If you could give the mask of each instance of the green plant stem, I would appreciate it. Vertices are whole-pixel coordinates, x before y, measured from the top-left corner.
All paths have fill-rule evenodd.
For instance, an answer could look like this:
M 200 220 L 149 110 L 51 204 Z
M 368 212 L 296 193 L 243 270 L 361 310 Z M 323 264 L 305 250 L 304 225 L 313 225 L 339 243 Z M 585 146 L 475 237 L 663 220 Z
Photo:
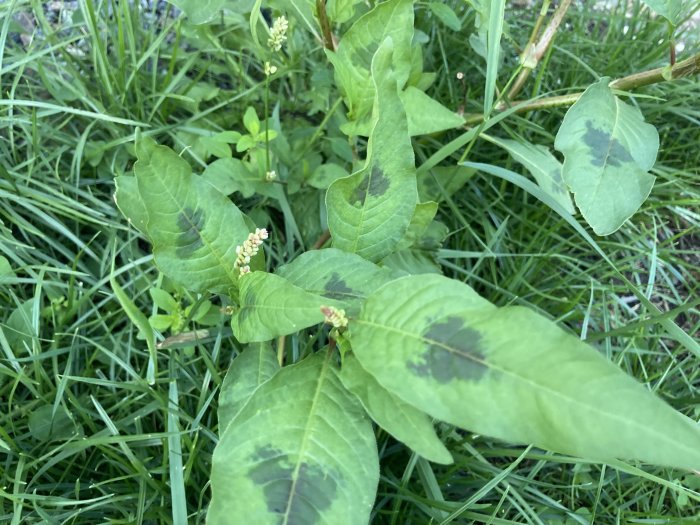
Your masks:
M 674 80 L 694 75 L 700 73 L 700 52 L 693 56 L 678 63 L 669 70 L 668 67 L 654 69 L 634 74 L 617 79 L 610 83 L 610 88 L 622 91 L 630 91 L 645 86 L 670 80 Z M 572 94 L 542 98 L 523 105 L 517 109 L 515 113 L 526 113 L 531 111 L 554 107 L 568 106 L 575 103 L 584 92 L 579 92 Z M 478 124 L 484 121 L 484 114 L 470 114 L 465 116 L 465 126 L 470 127 Z M 516 105 L 520 102 L 511 102 L 510 105 Z M 499 111 L 507 108 L 498 107 Z
M 266 159 L 266 174 L 270 173 L 271 164 L 270 157 L 269 125 L 269 95 L 270 75 L 266 74 L 265 81 L 264 111 L 265 117 L 265 137 Z

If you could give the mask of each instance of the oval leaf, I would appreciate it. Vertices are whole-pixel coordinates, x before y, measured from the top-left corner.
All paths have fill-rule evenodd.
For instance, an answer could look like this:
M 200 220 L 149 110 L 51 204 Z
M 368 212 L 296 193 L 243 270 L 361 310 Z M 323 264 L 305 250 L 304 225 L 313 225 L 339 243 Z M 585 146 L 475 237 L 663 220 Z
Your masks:
M 682 9 L 682 0 L 642 0 L 646 5 L 654 11 L 665 18 L 675 26 L 680 22 L 681 17 L 680 17 Z
M 349 315 L 359 312 L 360 303 L 368 295 L 379 287 L 398 276 L 388 268 L 383 268 L 357 255 L 332 248 L 320 250 L 312 250 L 301 255 L 290 263 L 280 267 L 277 271 L 277 275 L 286 279 L 293 284 L 311 293 L 328 299 L 342 302 Z
M 240 298 L 241 309 L 232 318 L 232 328 L 235 337 L 242 343 L 267 341 L 278 336 L 290 334 L 324 321 L 324 316 L 321 312 L 321 306 L 344 307 L 341 303 L 318 295 L 312 294 L 292 284 L 285 279 L 273 274 L 262 272 L 253 272 L 241 277 Z
M 278 362 L 268 343 L 257 343 L 250 345 L 239 355 L 233 361 L 224 379 L 219 397 L 218 415 L 219 427 L 219 434 L 222 435 L 230 422 L 243 407 L 253 394 L 256 389 L 276 374 L 280 367 Z
M 408 78 L 411 66 L 411 43 L 414 31 L 413 0 L 390 0 L 378 4 L 370 11 L 359 18 L 343 36 L 335 53 L 327 51 L 328 58 L 334 66 L 336 82 L 342 91 L 349 109 L 349 119 L 360 120 L 371 113 L 375 97 L 375 86 L 370 79 L 371 64 L 375 53 L 380 45 L 387 37 L 391 37 L 396 49 L 395 64 L 399 84 L 401 88 Z
M 242 245 L 250 231 L 243 214 L 229 199 L 200 177 L 194 177 L 189 164 L 169 148 L 157 145 L 151 139 L 141 138 L 136 145 L 138 160 L 134 166 L 139 194 L 145 206 L 147 214 L 146 232 L 152 244 L 155 262 L 163 273 L 192 290 L 230 293 L 237 287 L 239 272 L 234 266 L 236 258 L 235 246 Z
M 648 171 L 653 167 L 659 147 L 659 136 L 654 126 L 645 123 L 641 112 L 635 107 L 624 103 L 614 96 L 608 85 L 610 78 L 604 78 L 588 88 L 581 97 L 567 112 L 555 140 L 555 148 L 564 154 L 563 178 L 574 194 L 576 203 L 585 219 L 599 236 L 613 233 L 630 217 L 636 212 L 649 195 L 655 179 Z
M 228 426 L 214 452 L 211 478 L 212 498 L 207 517 L 207 525 L 260 525 L 341 523 L 351 525 L 368 523 L 377 488 L 379 473 L 377 448 L 371 424 L 355 397 L 342 386 L 333 367 L 325 355 L 319 354 L 290 367 L 286 367 L 257 389 L 249 401 Z
M 397 91 L 396 76 L 392 68 L 392 42 L 387 38 L 375 55 L 372 64 L 373 79 L 376 86 L 375 123 L 368 144 L 368 157 L 365 166 L 358 172 L 348 177 L 337 180 L 329 187 L 326 197 L 328 213 L 328 225 L 335 247 L 358 254 L 369 260 L 377 261 L 391 253 L 405 234 L 417 202 L 417 191 L 413 151 L 407 128 L 406 116 Z
M 430 461 L 443 464 L 453 463 L 453 458 L 435 432 L 431 420 L 425 413 L 406 403 L 382 387 L 371 374 L 365 371 L 353 355 L 347 355 L 343 361 L 340 378 L 346 388 L 358 397 L 360 401 L 372 419 L 382 428 L 398 440 L 404 443 L 417 453 Z
M 384 388 L 432 416 L 478 433 L 517 443 L 531 443 L 555 451 L 603 461 L 619 458 L 636 459 L 662 465 L 695 469 L 700 468 L 700 430 L 697 425 L 665 404 L 587 345 L 546 319 L 523 307 L 496 307 L 477 295 L 469 286 L 441 276 L 405 277 L 389 283 L 368 298 L 358 319 L 350 322 L 350 339 L 353 350 L 363 367 L 376 378 Z

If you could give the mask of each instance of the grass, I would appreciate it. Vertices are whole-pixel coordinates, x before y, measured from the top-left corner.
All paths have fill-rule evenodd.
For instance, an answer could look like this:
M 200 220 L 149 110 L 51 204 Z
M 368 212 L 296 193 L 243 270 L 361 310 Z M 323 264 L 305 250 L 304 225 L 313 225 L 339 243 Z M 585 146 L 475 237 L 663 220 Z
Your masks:
M 179 150 L 196 166 L 204 162 L 192 144 L 196 137 L 239 126 L 240 117 L 249 103 L 261 109 L 260 66 L 246 49 L 245 23 L 197 32 L 154 8 L 138 9 L 128 2 L 80 2 L 78 10 L 59 24 L 36 3 L 19 0 L 0 4 L 0 251 L 14 271 L 0 281 L 0 523 L 204 523 L 211 454 L 217 439 L 216 401 L 219 385 L 238 346 L 222 332 L 205 346 L 160 351 L 157 384 L 145 382 L 148 352 L 108 284 L 113 259 L 118 281 L 145 314 L 155 311 L 147 289 L 162 282 L 144 243 L 119 215 L 112 201 L 113 177 L 130 169 L 134 127 Z M 616 234 L 596 241 L 612 262 L 608 265 L 575 230 L 526 192 L 502 180 L 478 173 L 443 208 L 440 218 L 451 231 L 439 257 L 446 272 L 464 279 L 496 304 L 522 303 L 555 319 L 598 346 L 606 356 L 692 418 L 698 417 L 700 379 L 696 359 L 660 326 L 658 315 L 644 306 L 619 277 L 620 272 L 691 338 L 699 335 L 698 280 L 700 113 L 694 108 L 700 89 L 694 79 L 644 88 L 632 99 L 660 132 L 662 148 L 656 168 L 657 183 L 644 208 Z M 700 483 L 694 474 L 626 463 L 603 465 L 495 441 L 440 425 L 439 429 L 457 462 L 449 467 L 430 465 L 380 432 L 381 480 L 374 518 L 375 523 L 527 523 L 531 524 L 696 523 L 700 518 Z M 629 21 L 619 7 L 610 12 L 597 12 L 574 6 L 550 56 L 522 93 L 532 96 L 588 86 L 599 75 L 621 76 L 665 63 L 667 48 L 657 43 L 667 35 L 665 25 L 642 11 Z M 446 30 L 421 9 L 416 25 L 432 38 L 425 48 L 426 70 L 438 72 L 431 94 L 451 107 L 480 112 L 485 72 L 482 62 L 465 43 L 465 33 Z M 300 109 L 282 106 L 285 130 L 293 140 L 308 141 L 311 154 L 328 144 L 312 134 L 324 110 L 306 117 L 316 87 L 304 72 L 325 61 L 320 47 L 309 50 L 300 29 L 289 44 L 288 79 L 273 86 L 273 100 L 288 100 Z M 307 243 L 320 233 L 305 209 L 270 209 L 265 201 L 247 201 L 253 215 L 286 221 L 285 239 L 272 245 L 271 260 L 287 261 L 302 249 L 296 237 Z M 536 143 L 551 144 L 564 110 L 508 118 L 491 133 L 522 135 Z M 533 14 L 510 12 L 505 64 L 514 65 L 514 42 L 526 42 Z M 477 139 L 468 158 L 518 170 L 498 148 Z M 417 159 L 424 159 L 457 134 L 416 140 Z M 686 53 L 698 49 L 697 34 L 686 33 Z M 472 28 L 473 14 L 458 5 L 464 28 Z M 467 83 L 456 81 L 456 71 L 467 71 Z

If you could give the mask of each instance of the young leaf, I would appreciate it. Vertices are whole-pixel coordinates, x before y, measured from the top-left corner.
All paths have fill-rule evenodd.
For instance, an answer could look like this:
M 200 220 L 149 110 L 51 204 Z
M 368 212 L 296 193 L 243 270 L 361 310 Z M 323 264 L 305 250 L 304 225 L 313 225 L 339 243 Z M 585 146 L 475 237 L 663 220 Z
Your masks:
M 245 198 L 249 198 L 259 190 L 265 184 L 257 174 L 252 173 L 240 159 L 234 158 L 223 158 L 215 161 L 208 165 L 202 174 L 202 178 L 211 184 L 224 195 L 229 195 L 237 191 Z
M 374 434 L 370 423 L 357 399 L 343 387 L 332 364 L 326 355 L 318 354 L 295 365 L 283 368 L 268 381 L 261 385 L 226 429 L 213 454 L 211 481 L 212 497 L 207 516 L 207 525 L 289 524 L 336 523 L 359 525 L 368 523 L 379 478 L 378 458 Z
M 349 355 L 344 358 L 340 375 L 341 381 L 348 390 L 357 396 L 372 419 L 381 427 L 395 438 L 404 443 L 416 452 L 430 461 L 443 464 L 449 464 L 453 462 L 451 454 L 436 434 L 430 419 L 425 413 L 406 403 L 382 387 L 371 374 L 365 371 L 353 355 Z
M 328 0 L 326 4 L 327 13 L 329 18 L 333 23 L 338 24 L 348 21 L 354 14 L 356 4 L 363 0 Z
M 430 2 L 428 5 L 433 14 L 439 18 L 441 22 L 454 31 L 459 31 L 461 28 L 461 22 L 453 10 L 446 4 L 438 2 Z
M 455 128 L 464 124 L 464 118 L 435 100 L 419 89 L 413 86 L 409 86 L 398 94 L 406 111 L 409 137 L 418 136 Z M 341 131 L 347 135 L 370 136 L 372 123 L 369 114 L 365 119 L 350 121 L 341 126 Z
M 349 336 L 353 350 L 363 367 L 377 379 L 381 385 L 407 402 L 435 417 L 478 433 L 517 443 L 531 443 L 555 451 L 603 461 L 619 458 L 636 459 L 662 465 L 692 469 L 700 469 L 700 427 L 672 409 L 590 347 L 548 320 L 525 308 L 516 306 L 498 308 L 477 295 L 468 285 L 440 276 L 406 277 L 386 284 L 367 299 L 358 319 L 350 321 Z
M 357 255 L 332 248 L 320 250 L 311 250 L 299 256 L 290 263 L 282 266 L 277 271 L 277 275 L 308 292 L 328 299 L 342 302 L 348 314 L 353 315 L 358 312 L 361 301 L 368 295 L 382 285 L 398 276 L 388 269 L 380 267 Z
M 559 203 L 562 207 L 572 214 L 575 210 L 567 187 L 562 178 L 562 165 L 552 154 L 547 147 L 526 142 L 519 142 L 512 140 L 492 137 L 488 139 L 503 148 L 512 156 L 515 161 L 523 165 L 535 179 L 540 187 Z
M 409 136 L 416 136 L 433 133 L 462 126 L 465 122 L 463 117 L 438 102 L 416 87 L 408 86 L 400 95 L 403 104 L 407 115 Z
M 318 295 L 312 294 L 292 284 L 285 279 L 276 275 L 264 272 L 253 272 L 241 278 L 240 285 L 240 309 L 232 319 L 232 327 L 235 337 L 242 343 L 267 341 L 275 337 L 293 333 L 324 321 L 324 316 L 321 312 L 321 306 L 344 307 L 341 303 Z
M 155 305 L 162 310 L 170 313 L 178 311 L 180 307 L 179 303 L 175 300 L 171 294 L 166 291 L 155 287 L 149 288 L 149 293 Z
M 636 212 L 649 195 L 655 179 L 648 171 L 654 166 L 659 144 L 658 134 L 653 125 L 645 123 L 642 115 L 638 108 L 624 103 L 616 97 L 608 86 L 610 78 L 604 78 L 588 88 L 581 97 L 567 112 L 555 140 L 555 148 L 564 154 L 563 178 L 574 194 L 576 203 L 585 219 L 598 235 L 608 235 L 614 232 L 630 217 Z
M 386 39 L 375 54 L 372 64 L 372 77 L 376 87 L 375 123 L 368 145 L 368 157 L 364 168 L 350 176 L 336 181 L 329 187 L 326 197 L 328 213 L 328 225 L 332 235 L 334 246 L 347 251 L 356 253 L 370 260 L 380 260 L 392 251 L 404 235 L 412 217 L 417 201 L 417 194 L 413 151 L 407 128 L 406 116 L 398 95 L 396 75 L 392 67 L 392 40 Z
M 192 176 L 190 165 L 169 148 L 157 145 L 150 139 L 142 138 L 137 144 L 138 160 L 134 166 L 139 193 L 147 209 L 147 234 L 152 244 L 155 262 L 164 274 L 176 281 L 187 285 L 190 290 L 229 293 L 237 287 L 239 272 L 234 266 L 236 258 L 235 247 L 242 244 L 250 232 L 243 215 L 233 203 L 211 185 L 199 177 Z
M 239 355 L 233 361 L 224 379 L 219 396 L 218 414 L 219 430 L 219 436 L 223 434 L 228 425 L 243 407 L 253 394 L 256 389 L 277 373 L 280 367 L 269 343 L 256 343 L 250 345 Z
M 171 3 L 183 11 L 191 23 L 197 25 L 206 23 L 219 16 L 222 9 L 227 4 L 227 0 L 167 0 Z
M 680 18 L 682 7 L 682 0 L 642 0 L 649 8 L 665 18 L 675 26 L 680 22 Z
M 394 43 L 395 53 L 394 62 L 396 81 L 401 89 L 406 82 L 411 68 L 411 42 L 413 35 L 413 0 L 390 0 L 378 4 L 370 11 L 358 19 L 343 36 L 336 52 L 325 51 L 334 66 L 336 81 L 343 92 L 349 108 L 349 119 L 358 120 L 371 113 L 375 97 L 375 87 L 370 78 L 371 63 L 374 55 L 381 43 L 389 36 Z
M 260 121 L 254 108 L 252 106 L 247 108 L 244 114 L 243 121 L 244 125 L 246 129 L 252 137 L 256 137 L 259 133 L 261 128 Z

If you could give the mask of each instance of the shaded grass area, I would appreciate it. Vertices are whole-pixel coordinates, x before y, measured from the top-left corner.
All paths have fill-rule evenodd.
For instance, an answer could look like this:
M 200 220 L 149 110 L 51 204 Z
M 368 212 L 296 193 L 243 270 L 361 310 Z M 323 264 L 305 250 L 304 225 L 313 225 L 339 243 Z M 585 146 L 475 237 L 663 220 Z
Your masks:
M 261 64 L 248 49 L 245 19 L 208 30 L 194 29 L 156 8 L 138 9 L 125 2 L 96 4 L 88 0 L 60 23 L 29 2 L 0 3 L 0 89 L 0 251 L 13 270 L 0 277 L 0 523 L 203 523 L 211 454 L 217 439 L 216 395 L 238 343 L 218 331 L 205 346 L 161 351 L 157 384 L 146 384 L 147 351 L 108 283 L 113 258 L 118 281 L 147 315 L 156 311 L 147 289 L 154 285 L 167 286 L 153 266 L 148 247 L 120 216 L 112 202 L 113 177 L 131 169 L 134 127 L 183 153 L 196 169 L 206 163 L 195 139 L 239 126 L 247 104 L 261 108 Z M 485 174 L 476 174 L 442 209 L 440 218 L 451 230 L 439 257 L 446 273 L 463 279 L 496 304 L 522 303 L 556 319 L 596 345 L 609 358 L 693 419 L 700 405 L 697 359 L 668 335 L 616 274 L 619 270 L 692 337 L 698 336 L 698 268 L 700 135 L 697 81 L 688 80 L 644 88 L 632 99 L 660 132 L 662 149 L 654 171 L 658 182 L 643 209 L 615 235 L 596 241 L 616 266 L 607 265 L 569 225 L 526 192 Z M 448 467 L 431 465 L 380 433 L 382 472 L 375 523 L 624 523 L 658 519 L 660 523 L 693 523 L 700 519 L 700 483 L 694 474 L 627 464 L 602 465 L 495 441 L 439 425 L 457 463 Z M 621 7 L 604 13 L 575 6 L 549 57 L 526 86 L 523 95 L 560 94 L 564 88 L 582 89 L 601 75 L 619 76 L 665 64 L 667 28 L 635 3 L 636 17 L 627 20 Z M 319 46 L 310 42 L 299 27 L 290 41 L 284 79 L 273 88 L 291 139 L 308 140 L 311 155 L 324 145 L 313 133 L 335 98 L 323 100 L 324 76 L 316 72 L 325 59 Z M 467 31 L 450 32 L 419 8 L 416 25 L 432 39 L 425 49 L 426 70 L 438 72 L 431 94 L 456 110 L 479 111 L 485 71 L 481 59 L 465 44 Z M 270 245 L 273 264 L 293 258 L 301 250 L 288 219 L 310 236 L 316 233 L 305 209 L 277 210 L 262 198 L 244 202 L 252 215 L 276 221 L 282 234 Z M 493 132 L 551 145 L 565 109 L 510 118 Z M 505 50 L 505 70 L 516 63 L 516 43 L 525 43 L 534 15 L 513 10 Z M 519 170 L 504 153 L 485 141 L 476 141 L 468 158 Z M 425 159 L 457 132 L 416 140 L 417 159 Z M 465 28 L 472 28 L 474 13 L 455 3 Z M 698 42 L 688 33 L 685 51 L 697 50 Z M 456 71 L 467 71 L 466 82 L 456 80 Z

